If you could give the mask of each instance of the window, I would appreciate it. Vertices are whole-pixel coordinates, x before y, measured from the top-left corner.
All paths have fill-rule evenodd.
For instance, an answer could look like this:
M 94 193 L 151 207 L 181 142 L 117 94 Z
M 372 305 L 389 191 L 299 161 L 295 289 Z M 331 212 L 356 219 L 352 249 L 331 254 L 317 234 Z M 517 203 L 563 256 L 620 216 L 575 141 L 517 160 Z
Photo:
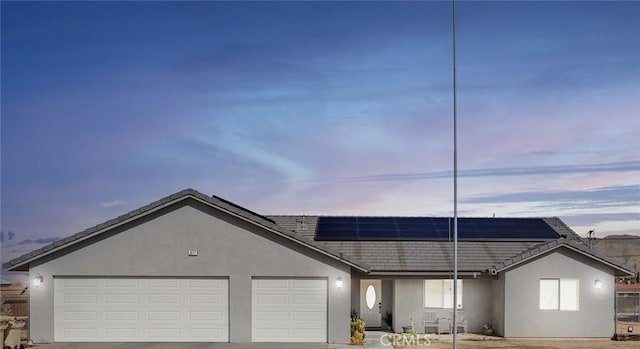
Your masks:
M 544 310 L 578 311 L 579 301 L 579 284 L 577 279 L 540 279 L 540 288 L 539 309 Z
M 446 280 L 425 280 L 424 285 L 425 292 L 424 297 L 424 306 L 427 308 L 446 308 L 451 309 L 453 306 L 453 280 L 448 279 Z M 463 284 L 462 280 L 457 280 L 457 308 L 462 309 L 462 288 Z

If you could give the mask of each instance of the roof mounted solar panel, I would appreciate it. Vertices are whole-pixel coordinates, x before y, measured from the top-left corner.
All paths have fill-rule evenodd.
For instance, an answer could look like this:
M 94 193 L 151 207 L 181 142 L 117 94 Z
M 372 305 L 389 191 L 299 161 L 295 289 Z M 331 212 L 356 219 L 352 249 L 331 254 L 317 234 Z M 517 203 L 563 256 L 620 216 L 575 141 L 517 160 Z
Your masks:
M 315 239 L 321 241 L 444 241 L 451 240 L 453 236 L 453 219 L 448 217 L 351 217 L 321 216 L 318 220 Z M 536 241 L 560 238 L 559 233 L 541 218 L 458 218 L 458 239 L 462 241 L 502 241 L 506 240 L 523 241 Z

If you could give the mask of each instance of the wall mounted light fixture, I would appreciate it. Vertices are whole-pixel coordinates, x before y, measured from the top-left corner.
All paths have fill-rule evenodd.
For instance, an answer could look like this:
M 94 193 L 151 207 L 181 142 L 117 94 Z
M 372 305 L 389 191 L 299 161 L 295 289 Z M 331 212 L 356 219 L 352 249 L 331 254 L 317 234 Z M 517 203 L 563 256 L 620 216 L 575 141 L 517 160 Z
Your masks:
M 336 280 L 336 287 L 339 289 L 341 289 L 343 285 L 343 281 L 341 277 L 339 275 L 338 278 Z
M 43 277 L 41 274 L 37 273 L 33 278 L 32 280 L 33 286 L 37 288 L 38 287 L 43 283 Z

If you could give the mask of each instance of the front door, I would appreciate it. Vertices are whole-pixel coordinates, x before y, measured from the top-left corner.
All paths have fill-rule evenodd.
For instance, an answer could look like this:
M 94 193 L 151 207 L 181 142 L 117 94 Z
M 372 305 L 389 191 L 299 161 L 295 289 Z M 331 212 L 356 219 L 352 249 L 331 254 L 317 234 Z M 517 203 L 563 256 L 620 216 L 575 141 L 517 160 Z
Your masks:
M 381 310 L 382 306 L 381 299 L 381 280 L 372 280 L 364 279 L 360 281 L 360 305 L 361 317 L 364 321 L 367 328 L 381 328 Z

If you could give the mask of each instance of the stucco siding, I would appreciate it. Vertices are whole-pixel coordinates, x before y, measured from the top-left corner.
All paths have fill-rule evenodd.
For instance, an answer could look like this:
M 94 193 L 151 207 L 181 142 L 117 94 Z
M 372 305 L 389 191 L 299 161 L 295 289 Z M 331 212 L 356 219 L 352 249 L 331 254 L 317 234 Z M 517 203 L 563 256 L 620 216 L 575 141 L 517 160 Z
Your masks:
M 393 328 L 395 332 L 402 332 L 402 326 L 407 326 L 411 324 L 412 318 L 415 329 L 418 333 L 423 333 L 425 329 L 423 325 L 424 316 L 424 312 L 428 310 L 436 312 L 437 317 L 448 318 L 452 318 L 452 309 L 445 309 L 441 308 L 433 309 L 428 309 L 424 308 L 424 279 L 398 279 L 394 281 L 394 324 Z M 481 332 L 482 325 L 491 321 L 492 315 L 491 309 L 492 303 L 492 283 L 490 279 L 463 279 L 463 309 L 468 326 L 467 332 Z
M 344 343 L 349 340 L 350 280 L 350 268 L 346 265 L 273 234 L 251 224 L 193 200 L 187 200 L 108 233 L 102 234 L 101 238 L 79 244 L 72 252 L 58 254 L 49 257 L 41 263 L 29 265 L 31 276 L 39 272 L 45 279 L 41 287 L 30 289 L 31 338 L 38 342 L 51 342 L 53 338 L 53 276 L 110 276 L 229 277 L 229 337 L 231 342 L 251 342 L 251 288 L 253 277 L 313 277 L 328 279 L 328 342 Z M 339 275 L 345 281 L 339 290 L 334 284 Z M 188 250 L 198 250 L 198 257 L 188 257 Z
M 609 338 L 614 332 L 614 273 L 613 269 L 573 251 L 563 248 L 537 258 L 504 273 L 505 311 L 503 336 L 508 337 L 579 337 L 583 338 L 598 337 Z M 579 311 L 539 310 L 539 280 L 544 278 L 579 279 Z M 603 288 L 597 289 L 594 284 L 596 279 L 602 280 Z
M 492 325 L 496 335 L 504 336 L 505 304 L 505 297 L 504 286 L 505 282 L 504 273 L 501 273 L 497 279 L 492 280 Z
M 424 332 L 422 325 L 424 311 L 423 302 L 424 281 L 421 279 L 397 279 L 394 283 L 394 290 L 393 294 L 394 300 L 393 313 L 394 311 L 393 329 L 395 333 L 402 333 L 402 327 L 411 325 L 411 319 L 413 319 L 415 330 L 420 333 Z
M 492 318 L 492 298 L 492 282 L 488 279 L 465 279 L 463 282 L 463 308 L 468 327 L 468 332 L 475 333 L 482 333 L 482 326 L 486 323 L 490 323 Z

